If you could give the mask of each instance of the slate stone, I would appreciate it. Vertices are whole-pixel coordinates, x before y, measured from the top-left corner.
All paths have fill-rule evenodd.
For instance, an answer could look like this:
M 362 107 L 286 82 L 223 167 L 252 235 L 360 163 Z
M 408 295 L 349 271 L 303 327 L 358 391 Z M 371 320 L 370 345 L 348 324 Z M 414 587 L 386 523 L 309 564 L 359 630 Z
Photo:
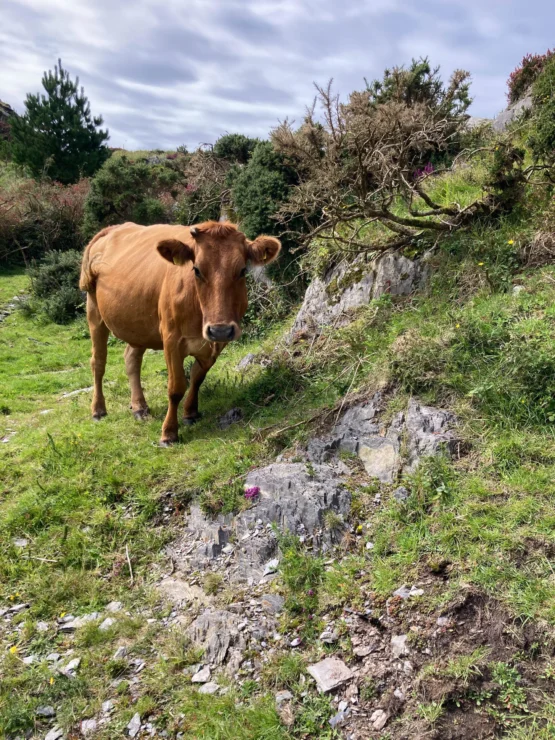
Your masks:
M 315 679 L 320 692 L 327 693 L 342 685 L 353 678 L 353 673 L 344 662 L 332 656 L 312 665 L 307 668 L 308 673 Z

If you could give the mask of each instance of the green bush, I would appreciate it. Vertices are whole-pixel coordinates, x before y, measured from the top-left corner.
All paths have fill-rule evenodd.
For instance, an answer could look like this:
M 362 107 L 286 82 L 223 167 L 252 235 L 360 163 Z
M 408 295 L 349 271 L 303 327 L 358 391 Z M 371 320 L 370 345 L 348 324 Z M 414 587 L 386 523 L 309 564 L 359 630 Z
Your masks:
M 524 57 L 521 63 L 511 74 L 508 81 L 508 95 L 509 103 L 513 104 L 523 97 L 542 71 L 547 61 L 553 58 L 554 52 L 549 50 L 544 54 L 529 54 Z
M 294 170 L 287 166 L 283 157 L 275 151 L 271 142 L 259 142 L 255 148 L 247 165 L 241 168 L 236 167 L 229 173 L 228 181 L 231 186 L 233 207 L 238 217 L 242 229 L 248 238 L 252 239 L 261 234 L 267 234 L 279 237 L 282 230 L 273 217 L 281 205 L 288 197 L 291 186 L 297 182 Z
M 551 163 L 555 163 L 555 55 L 545 64 L 545 68 L 536 81 L 533 87 L 533 94 L 534 114 L 529 142 L 536 160 L 541 160 Z
M 145 160 L 134 162 L 124 156 L 108 160 L 91 181 L 90 191 L 85 203 L 84 224 L 83 228 L 86 237 L 90 238 L 103 227 L 128 221 L 146 225 L 173 220 L 171 210 L 178 192 L 180 175 L 179 171 L 172 161 L 150 164 Z
M 240 164 L 246 164 L 260 140 L 253 139 L 243 135 L 235 133 L 236 134 L 228 134 L 221 137 L 216 141 L 213 151 L 216 156 L 227 161 Z
M 71 250 L 66 252 L 53 251 L 48 253 L 41 263 L 31 265 L 28 271 L 31 281 L 32 306 L 55 323 L 60 324 L 68 323 L 84 310 L 84 297 L 78 286 L 82 253 Z

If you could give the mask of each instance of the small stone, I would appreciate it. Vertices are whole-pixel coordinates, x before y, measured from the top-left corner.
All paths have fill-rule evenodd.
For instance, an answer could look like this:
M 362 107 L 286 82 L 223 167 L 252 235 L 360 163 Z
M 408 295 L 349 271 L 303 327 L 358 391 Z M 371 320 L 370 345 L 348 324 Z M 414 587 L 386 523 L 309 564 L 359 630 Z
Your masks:
M 141 727 L 141 718 L 139 714 L 135 713 L 127 726 L 128 734 L 132 738 L 136 737 L 140 731 Z
M 407 640 L 407 636 L 405 633 L 404 635 L 394 636 L 391 637 L 391 645 L 392 653 L 394 658 L 398 658 L 408 653 Z
M 451 621 L 449 617 L 438 617 L 437 620 L 437 625 L 440 627 L 449 627 L 451 623 Z
M 207 683 L 209 680 L 211 675 L 210 666 L 206 665 L 192 677 L 191 681 L 194 683 Z
M 88 623 L 96 620 L 100 618 L 100 613 L 96 612 L 91 613 L 83 615 L 80 617 L 75 618 L 68 622 L 64 621 L 60 626 L 60 631 L 65 632 L 71 632 L 83 626 Z
M 276 558 L 271 560 L 266 564 L 263 575 L 266 576 L 274 573 L 277 572 L 279 565 L 279 559 Z
M 400 486 L 393 492 L 393 496 L 395 500 L 399 503 L 404 503 L 409 499 L 410 493 L 406 487 Z
M 231 554 L 233 553 L 235 548 L 234 547 L 232 544 L 229 543 L 223 547 L 222 552 L 225 554 Z
M 394 692 L 394 695 L 399 701 L 404 702 L 406 698 L 404 693 L 400 688 L 396 688 Z
M 339 702 L 338 707 L 339 712 L 343 712 L 348 706 L 348 702 L 344 700 L 343 700 Z
M 98 727 L 98 723 L 96 719 L 92 718 L 92 719 L 83 720 L 81 723 L 81 733 L 85 736 L 91 735 L 95 733 Z
M 514 295 L 518 295 L 519 294 L 525 290 L 525 287 L 521 285 L 517 285 L 513 287 L 513 291 L 512 291 Z
M 277 692 L 275 696 L 275 701 L 278 706 L 284 702 L 293 699 L 293 694 L 287 690 L 282 690 L 284 691 Z
M 239 408 L 235 407 L 230 410 L 219 419 L 219 425 L 220 429 L 226 429 L 230 426 L 239 422 L 243 419 L 243 411 Z
M 353 652 L 356 657 L 362 658 L 366 657 L 373 651 L 374 647 L 371 645 L 365 645 L 361 646 L 358 646 L 353 649 Z
M 59 661 L 61 657 L 61 655 L 57 653 L 50 653 L 50 654 L 46 656 L 46 661 L 50 663 L 54 663 Z
M 127 648 L 124 646 L 119 646 L 113 656 L 113 660 L 120 660 L 124 658 L 127 654 Z
M 61 673 L 69 677 L 73 676 L 77 670 L 80 664 L 81 660 L 80 658 L 75 658 L 70 661 L 66 666 L 60 669 Z
M 203 685 L 198 689 L 199 693 L 204 694 L 212 695 L 218 692 L 220 688 L 218 684 L 214 682 L 208 682 Z
M 333 717 L 329 721 L 330 727 L 335 728 L 341 726 L 347 719 L 351 712 L 350 708 L 340 711 Z
M 378 709 L 371 715 L 370 720 L 375 730 L 379 731 L 385 726 L 389 718 L 389 716 L 384 710 Z
M 102 712 L 106 714 L 111 712 L 114 708 L 114 702 L 110 699 L 103 702 L 102 707 Z
M 302 639 L 298 637 L 295 637 L 290 643 L 290 647 L 291 647 L 295 648 L 300 646 L 302 641 Z
M 268 613 L 275 615 L 279 614 L 283 609 L 285 601 L 284 601 L 283 597 L 278 594 L 266 594 L 261 597 L 260 604 L 264 610 Z
M 122 602 L 116 601 L 112 601 L 106 606 L 105 611 L 112 613 L 116 612 L 121 611 L 123 607 Z
M 353 673 L 344 662 L 334 657 L 330 657 L 308 667 L 307 671 L 316 681 L 319 691 L 323 693 L 329 692 L 353 678 Z
M 19 604 L 8 607 L 8 612 L 14 614 L 20 613 L 22 611 L 26 609 L 30 606 L 28 603 L 21 603 L 23 604 Z
M 400 587 L 400 588 L 393 592 L 393 596 L 399 597 L 400 598 L 404 600 L 409 598 L 410 594 L 410 589 L 405 585 L 404 585 Z
M 323 642 L 328 644 L 332 644 L 336 642 L 340 638 L 335 631 L 325 631 L 321 633 L 321 634 L 319 639 Z
M 54 728 L 48 732 L 44 739 L 45 740 L 58 740 L 63 737 L 63 731 L 60 727 L 56 727 Z
M 403 672 L 407 675 L 411 675 L 413 671 L 413 667 L 411 662 L 409 661 L 404 661 L 403 664 Z
M 373 543 L 369 541 L 367 543 L 366 541 L 366 546 L 365 546 L 368 551 L 369 549 L 369 551 L 374 549 L 374 543 Z
M 37 621 L 36 628 L 37 632 L 42 633 L 47 632 L 49 628 L 49 624 L 48 623 L 43 621 L 39 621 L 38 623 Z
M 99 626 L 99 630 L 102 631 L 108 631 L 116 622 L 115 618 L 107 617 Z
M 40 717 L 51 718 L 56 716 L 56 710 L 51 706 L 42 706 L 37 708 L 35 714 Z
M 19 548 L 23 548 L 27 547 L 28 543 L 28 540 L 24 538 L 18 538 L 13 541 L 14 546 Z
M 36 656 L 32 655 L 31 656 L 24 657 L 22 662 L 26 665 L 32 665 L 35 661 Z

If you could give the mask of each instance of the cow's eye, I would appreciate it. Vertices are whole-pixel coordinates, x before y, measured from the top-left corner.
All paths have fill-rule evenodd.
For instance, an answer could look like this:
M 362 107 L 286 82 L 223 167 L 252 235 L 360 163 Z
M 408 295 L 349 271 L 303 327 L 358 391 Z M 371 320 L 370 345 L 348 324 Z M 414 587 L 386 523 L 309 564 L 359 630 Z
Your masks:
M 193 266 L 193 269 L 195 276 L 196 277 L 200 279 L 201 277 L 201 273 L 199 269 L 195 266 Z
M 241 271 L 239 276 L 240 278 L 244 278 L 246 276 L 247 272 L 247 268 L 245 266 Z

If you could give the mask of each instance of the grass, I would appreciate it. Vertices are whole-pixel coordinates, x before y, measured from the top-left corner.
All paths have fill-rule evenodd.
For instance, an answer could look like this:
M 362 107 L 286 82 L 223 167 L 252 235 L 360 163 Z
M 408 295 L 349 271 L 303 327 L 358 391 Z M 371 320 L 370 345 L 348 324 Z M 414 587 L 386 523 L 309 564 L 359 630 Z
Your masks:
M 261 340 L 247 340 L 226 350 L 201 389 L 202 422 L 181 432 L 181 444 L 166 450 L 157 446 L 166 405 L 166 368 L 160 352 L 145 355 L 144 386 L 153 417 L 140 424 L 132 419 L 120 341 L 110 340 L 106 387 L 109 417 L 96 425 L 89 419 L 90 392 L 64 395 L 90 386 L 88 329 L 82 318 L 62 328 L 16 312 L 0 326 L 0 438 L 8 438 L 0 447 L 0 607 L 22 600 L 31 606 L 14 620 L 19 628 L 0 634 L 0 736 L 19 735 L 36 726 L 36 706 L 50 704 L 58 708 L 57 722 L 67 730 L 96 712 L 104 699 L 118 695 L 114 719 L 100 739 L 121 735 L 138 706 L 161 729 L 203 739 L 332 738 L 330 700 L 301 689 L 304 670 L 326 615 L 347 605 L 359 609 L 368 597 L 385 600 L 399 585 L 416 582 L 423 569 L 445 561 L 451 564 L 450 584 L 440 598 L 446 602 L 462 583 L 471 583 L 500 599 L 518 616 L 555 623 L 551 551 L 555 544 L 555 436 L 553 432 L 555 385 L 555 269 L 550 266 L 517 275 L 524 292 L 512 294 L 519 249 L 533 227 L 528 221 L 507 220 L 496 231 L 479 226 L 468 236 L 455 235 L 436 250 L 434 278 L 427 293 L 404 300 L 387 296 L 360 312 L 351 326 L 329 332 L 291 357 L 285 350 L 266 368 L 254 367 L 244 376 L 233 369 L 247 351 L 273 351 L 284 328 L 277 327 Z M 281 578 L 286 604 L 283 626 L 302 635 L 304 652 L 278 656 L 265 668 L 262 684 L 216 698 L 197 694 L 182 672 L 203 658 L 182 635 L 170 633 L 136 614 L 161 614 L 154 584 L 167 564 L 163 548 L 180 526 L 179 514 L 167 525 L 160 516 L 169 498 L 180 510 L 196 496 L 207 512 L 231 512 L 244 505 L 241 480 L 246 471 L 305 441 L 311 432 L 306 420 L 320 410 L 329 408 L 347 392 L 371 392 L 382 382 L 392 387 L 387 417 L 403 409 L 410 394 L 456 411 L 467 453 L 458 460 L 433 459 L 402 481 L 411 495 L 401 506 L 383 489 L 383 506 L 372 505 L 378 487 L 353 481 L 353 525 L 342 561 L 327 566 L 290 537 L 282 540 Z M 79 630 L 75 642 L 84 667 L 74 681 L 53 673 L 44 660 L 48 652 L 65 650 L 70 644 L 65 636 L 37 632 L 37 621 L 100 610 L 111 600 L 121 600 L 132 615 L 104 633 L 94 622 Z M 475 653 L 445 662 L 446 675 L 466 682 L 480 670 L 487 656 Z M 148 659 L 138 697 L 133 693 L 125 661 L 112 658 L 119 644 L 129 645 L 129 658 Z M 281 726 L 271 692 L 284 687 L 295 693 L 296 719 L 292 729 Z M 498 665 L 494 675 L 509 704 L 521 703 L 520 684 L 511 667 Z M 0 275 L 0 306 L 26 289 L 26 277 L 18 270 Z M 462 198 L 468 176 L 463 170 L 455 181 L 434 183 L 447 199 Z M 246 421 L 220 431 L 217 418 L 234 405 L 242 407 Z M 441 717 L 442 705 L 420 705 L 419 714 L 432 726 Z M 208 578 L 204 587 L 218 598 L 222 590 L 218 578 Z M 539 737 L 548 737 L 549 707 L 545 704 Z M 29 667 L 19 656 L 33 654 L 41 659 Z M 364 691 L 369 699 L 376 689 L 370 682 Z M 341 525 L 330 515 L 328 528 Z

